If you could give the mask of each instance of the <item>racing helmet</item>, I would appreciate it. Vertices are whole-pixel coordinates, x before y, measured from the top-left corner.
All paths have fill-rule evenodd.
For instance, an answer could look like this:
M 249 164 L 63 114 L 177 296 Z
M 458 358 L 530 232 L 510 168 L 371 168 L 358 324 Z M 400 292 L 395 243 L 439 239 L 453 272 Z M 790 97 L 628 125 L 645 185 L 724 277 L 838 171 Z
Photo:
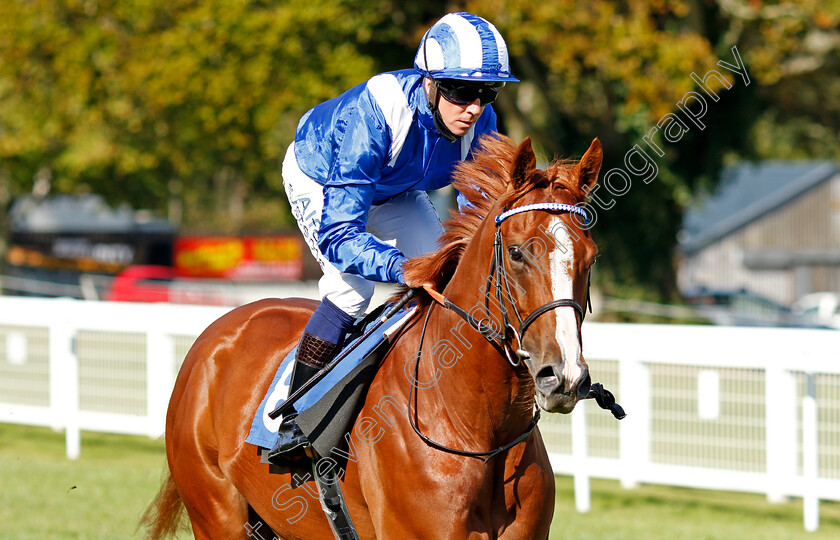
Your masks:
M 481 17 L 465 12 L 447 14 L 435 23 L 422 38 L 414 63 L 415 69 L 433 80 L 450 79 L 479 82 L 519 82 L 511 73 L 506 42 L 493 24 Z

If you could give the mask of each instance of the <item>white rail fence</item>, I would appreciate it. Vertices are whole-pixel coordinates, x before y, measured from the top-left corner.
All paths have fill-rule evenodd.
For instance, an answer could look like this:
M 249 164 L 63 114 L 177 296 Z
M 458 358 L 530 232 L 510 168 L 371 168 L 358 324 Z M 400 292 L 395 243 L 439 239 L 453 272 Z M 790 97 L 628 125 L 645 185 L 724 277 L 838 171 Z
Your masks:
M 589 509 L 589 477 L 618 479 L 625 488 L 644 483 L 763 493 L 772 501 L 803 497 L 805 530 L 819 528 L 819 500 L 840 500 L 840 332 L 828 330 L 588 323 L 584 327 L 584 348 L 593 378 L 612 390 L 629 415 L 620 423 L 589 401 L 569 415 L 544 415 L 540 425 L 555 471 L 575 477 L 576 505 L 581 512 Z M 65 431 L 68 458 L 76 459 L 80 452 L 80 430 L 161 436 L 168 400 L 181 361 L 198 333 L 230 308 L 160 304 L 127 304 L 54 299 L 0 297 L 0 422 L 47 426 Z

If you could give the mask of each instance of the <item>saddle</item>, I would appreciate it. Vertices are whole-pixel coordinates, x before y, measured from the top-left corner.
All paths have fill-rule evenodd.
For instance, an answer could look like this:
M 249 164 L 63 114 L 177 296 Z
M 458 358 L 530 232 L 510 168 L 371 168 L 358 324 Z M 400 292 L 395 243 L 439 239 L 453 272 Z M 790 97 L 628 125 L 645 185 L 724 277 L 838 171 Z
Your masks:
M 363 339 L 365 333 L 392 304 L 385 303 L 363 318 L 359 318 L 349 332 L 343 349 L 353 348 L 326 377 L 315 385 L 295 403 L 295 409 L 299 411 L 295 421 L 307 437 L 317 456 L 333 458 L 342 469 L 348 457 L 348 440 L 354 423 L 366 396 L 368 388 L 383 358 L 392 345 L 391 338 L 413 313 L 414 309 L 404 309 L 388 320 L 374 333 Z M 270 419 L 268 414 L 287 399 L 292 369 L 297 346 L 282 361 L 268 390 L 256 412 L 246 441 L 259 447 L 263 462 L 267 463 L 267 453 L 276 440 L 279 421 Z M 278 467 L 269 464 L 270 472 L 288 472 Z M 308 467 L 308 463 L 301 463 L 301 467 Z

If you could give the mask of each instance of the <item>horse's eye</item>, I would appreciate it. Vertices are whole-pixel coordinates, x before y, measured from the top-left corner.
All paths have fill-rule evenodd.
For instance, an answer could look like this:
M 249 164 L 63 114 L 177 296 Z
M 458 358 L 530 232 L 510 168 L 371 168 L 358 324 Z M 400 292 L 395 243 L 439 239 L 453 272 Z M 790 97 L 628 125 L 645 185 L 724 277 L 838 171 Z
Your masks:
M 508 250 L 511 260 L 517 262 L 521 262 L 524 258 L 522 252 L 518 246 L 511 246 Z

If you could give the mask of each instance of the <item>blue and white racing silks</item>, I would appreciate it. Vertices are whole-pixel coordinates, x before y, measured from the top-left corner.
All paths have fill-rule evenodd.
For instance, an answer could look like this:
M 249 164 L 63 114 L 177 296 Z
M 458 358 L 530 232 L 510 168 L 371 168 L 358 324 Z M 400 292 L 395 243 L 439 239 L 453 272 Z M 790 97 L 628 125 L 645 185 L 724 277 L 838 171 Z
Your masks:
M 407 191 L 437 189 L 451 183 L 450 175 L 456 163 L 468 157 L 480 135 L 496 131 L 496 116 L 491 105 L 486 106 L 481 116 L 466 135 L 453 142 L 447 142 L 436 129 L 423 86 L 423 76 L 413 68 L 378 75 L 335 98 L 318 105 L 306 113 L 299 122 L 294 145 L 296 161 L 301 171 L 324 187 L 324 204 L 318 235 L 318 247 L 325 257 L 342 272 L 355 274 L 374 281 L 402 282 L 401 264 L 406 259 L 400 251 L 365 231 L 369 209 Z

